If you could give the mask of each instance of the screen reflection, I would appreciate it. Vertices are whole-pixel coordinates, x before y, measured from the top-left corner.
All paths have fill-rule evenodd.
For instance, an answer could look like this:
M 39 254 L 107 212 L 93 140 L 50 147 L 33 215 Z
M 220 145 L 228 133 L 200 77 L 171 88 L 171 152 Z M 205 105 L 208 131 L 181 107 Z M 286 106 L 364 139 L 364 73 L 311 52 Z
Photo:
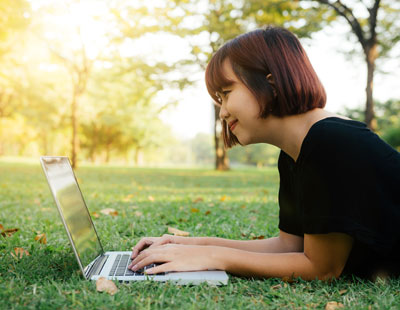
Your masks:
M 77 253 L 83 267 L 84 268 L 98 256 L 102 253 L 102 248 L 81 193 L 78 186 L 70 164 L 68 158 L 50 157 L 48 158 L 42 157 L 43 166 L 46 172 L 49 184 L 52 190 L 55 199 L 57 203 L 67 226 Z

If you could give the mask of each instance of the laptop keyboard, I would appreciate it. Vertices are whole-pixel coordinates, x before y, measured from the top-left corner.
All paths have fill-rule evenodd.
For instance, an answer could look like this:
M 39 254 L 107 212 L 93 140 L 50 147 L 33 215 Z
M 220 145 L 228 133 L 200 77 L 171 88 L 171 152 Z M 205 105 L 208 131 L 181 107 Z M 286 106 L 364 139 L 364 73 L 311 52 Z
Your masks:
M 136 271 L 133 271 L 127 268 L 130 264 L 133 261 L 130 259 L 130 255 L 120 254 L 118 254 L 110 271 L 109 276 L 133 276 L 144 275 L 144 271 L 161 264 L 152 264 L 148 265 L 143 268 Z M 159 273 L 156 275 L 165 275 L 165 273 Z

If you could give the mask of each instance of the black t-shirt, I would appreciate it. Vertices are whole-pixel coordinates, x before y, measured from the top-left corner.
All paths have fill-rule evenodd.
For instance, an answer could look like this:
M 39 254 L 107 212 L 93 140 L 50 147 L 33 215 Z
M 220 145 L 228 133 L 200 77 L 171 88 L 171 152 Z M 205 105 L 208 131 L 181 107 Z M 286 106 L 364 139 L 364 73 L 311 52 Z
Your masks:
M 282 150 L 278 162 L 280 178 L 279 203 L 280 207 L 279 220 L 279 227 L 282 231 L 300 236 L 307 234 L 321 234 L 333 232 L 345 233 L 354 238 L 354 244 L 342 274 L 350 274 L 365 278 L 373 277 L 378 273 L 400 276 L 400 153 L 387 144 L 361 122 L 333 117 L 329 117 L 315 123 L 310 129 L 303 142 L 296 162 Z

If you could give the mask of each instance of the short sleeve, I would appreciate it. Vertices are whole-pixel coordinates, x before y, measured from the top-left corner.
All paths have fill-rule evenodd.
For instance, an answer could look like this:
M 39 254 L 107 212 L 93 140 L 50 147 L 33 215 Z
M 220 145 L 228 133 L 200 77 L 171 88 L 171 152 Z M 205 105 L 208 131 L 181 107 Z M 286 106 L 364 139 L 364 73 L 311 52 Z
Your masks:
M 393 246 L 398 243 L 400 236 L 400 199 L 394 184 L 400 184 L 400 154 L 384 142 L 366 127 L 350 128 L 343 126 L 332 127 L 328 121 L 318 125 L 318 130 L 314 129 L 308 138 L 309 143 L 305 148 L 297 172 L 298 196 L 301 207 L 302 229 L 304 233 L 315 234 L 320 234 L 332 232 L 342 232 L 350 235 L 358 241 L 377 251 L 391 255 Z
M 290 162 L 288 155 L 281 151 L 278 162 L 278 167 L 280 176 L 279 199 L 279 229 L 287 233 L 294 234 L 294 235 L 303 236 L 302 228 L 301 223 L 298 219 L 299 211 L 297 205 L 294 188 L 293 177 L 293 167 Z

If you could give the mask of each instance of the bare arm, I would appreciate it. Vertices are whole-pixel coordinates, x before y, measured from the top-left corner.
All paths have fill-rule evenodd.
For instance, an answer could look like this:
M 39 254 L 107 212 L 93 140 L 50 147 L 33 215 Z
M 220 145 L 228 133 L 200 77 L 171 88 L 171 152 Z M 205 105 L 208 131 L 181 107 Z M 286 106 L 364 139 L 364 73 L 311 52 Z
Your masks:
M 251 252 L 270 253 L 299 252 L 303 251 L 303 238 L 295 235 L 290 234 L 280 231 L 279 236 L 261 240 L 234 240 L 215 237 L 187 237 L 175 236 L 166 234 L 161 237 L 147 237 L 140 240 L 133 249 L 131 258 L 135 258 L 140 252 L 146 248 L 151 248 L 166 244 L 199 245 L 225 247 L 237 249 Z
M 214 237 L 204 237 L 204 239 L 199 239 L 198 245 L 208 245 L 225 247 L 238 249 L 251 252 L 270 253 L 303 252 L 303 238 L 298 236 L 280 231 L 279 236 L 261 240 L 233 240 Z
M 313 235 L 306 234 L 304 240 L 304 252 L 296 253 L 251 253 L 239 250 L 223 249 L 216 255 L 222 255 L 217 261 L 221 262 L 220 268 L 235 274 L 247 276 L 272 277 L 300 277 L 306 280 L 312 280 L 317 278 L 321 280 L 325 280 L 333 278 L 338 278 L 342 272 L 352 247 L 353 240 L 350 236 L 340 233 L 331 233 L 327 234 Z
M 149 274 L 162 272 L 216 269 L 225 270 L 233 274 L 256 277 L 300 277 L 306 280 L 318 279 L 323 280 L 339 277 L 345 265 L 354 240 L 349 236 L 341 233 L 331 233 L 327 234 L 313 235 L 306 234 L 304 238 L 304 252 L 270 253 L 260 253 L 219 246 L 207 246 L 172 244 L 167 244 L 144 250 L 132 261 L 132 269 L 136 270 L 154 262 L 163 262 L 163 264 L 148 270 Z

